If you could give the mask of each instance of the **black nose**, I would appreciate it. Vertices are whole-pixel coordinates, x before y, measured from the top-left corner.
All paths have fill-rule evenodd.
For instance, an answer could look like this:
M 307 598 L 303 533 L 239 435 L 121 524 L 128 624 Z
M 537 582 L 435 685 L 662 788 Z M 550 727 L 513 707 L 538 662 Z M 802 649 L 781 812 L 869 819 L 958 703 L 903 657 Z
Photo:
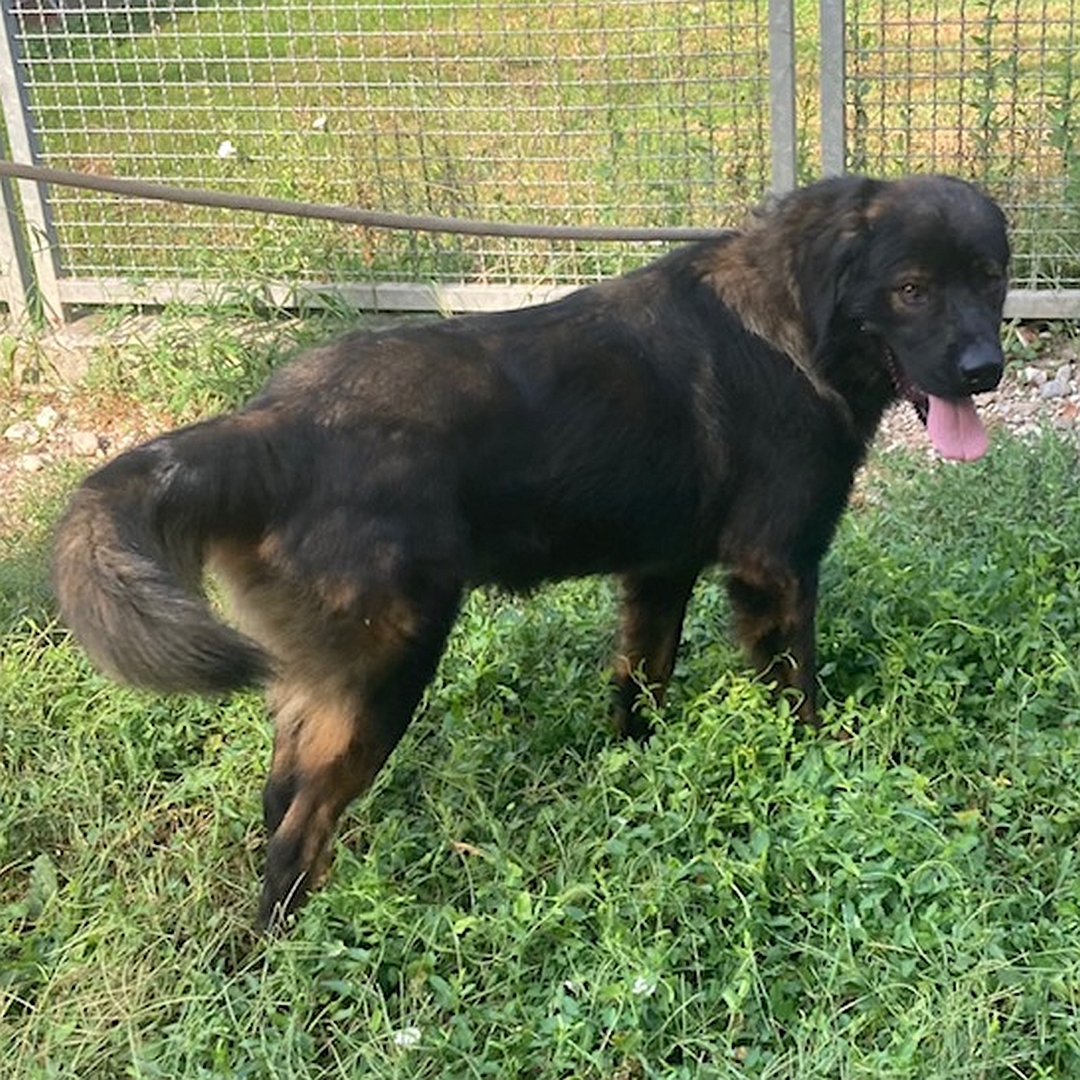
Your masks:
M 976 393 L 994 389 L 1000 381 L 1003 373 L 1004 365 L 1002 349 L 996 341 L 988 340 L 980 340 L 965 347 L 959 359 L 959 372 L 969 393 Z

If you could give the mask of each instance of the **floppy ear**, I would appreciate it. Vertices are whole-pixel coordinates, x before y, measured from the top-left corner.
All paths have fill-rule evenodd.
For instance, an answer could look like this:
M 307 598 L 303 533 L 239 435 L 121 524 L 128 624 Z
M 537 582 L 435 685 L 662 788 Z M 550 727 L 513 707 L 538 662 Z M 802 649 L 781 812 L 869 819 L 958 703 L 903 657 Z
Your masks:
M 811 337 L 811 353 L 817 356 L 828 337 L 835 315 L 842 309 L 852 283 L 858 280 L 858 270 L 872 234 L 872 224 L 868 212 L 874 196 L 881 187 L 881 182 L 853 176 L 829 181 L 820 186 L 817 199 L 804 219 L 803 239 L 797 250 L 793 268 L 803 310 Z

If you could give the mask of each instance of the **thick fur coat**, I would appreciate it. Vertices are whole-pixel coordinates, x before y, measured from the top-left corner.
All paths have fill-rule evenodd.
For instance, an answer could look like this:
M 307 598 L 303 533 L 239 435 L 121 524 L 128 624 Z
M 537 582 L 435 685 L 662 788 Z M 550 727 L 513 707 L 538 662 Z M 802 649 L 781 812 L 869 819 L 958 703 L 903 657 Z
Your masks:
M 220 693 L 263 682 L 275 724 L 275 751 L 263 799 L 270 845 L 259 919 L 265 925 L 295 907 L 321 873 L 339 813 L 370 784 L 404 731 L 442 652 L 465 589 L 487 582 L 518 590 L 574 575 L 617 574 L 622 584 L 621 638 L 615 659 L 615 724 L 622 733 L 645 733 L 634 707 L 643 683 L 661 691 L 674 665 L 685 607 L 697 575 L 711 563 L 725 566 L 737 633 L 757 667 L 796 696 L 803 720 L 815 721 L 815 616 L 818 570 L 884 408 L 902 396 L 911 398 L 944 456 L 977 458 L 987 443 L 969 395 L 995 387 L 1004 367 L 999 335 L 1009 252 L 1003 213 L 984 193 L 954 178 L 921 175 L 888 183 L 854 176 L 824 181 L 780 198 L 741 229 L 675 251 L 651 264 L 544 306 L 347 336 L 289 362 L 241 410 L 169 433 L 123 454 L 84 481 L 58 527 L 54 573 L 62 615 L 98 666 L 120 679 L 157 690 Z M 214 569 L 231 598 L 237 628 L 223 622 L 205 600 L 203 573 Z

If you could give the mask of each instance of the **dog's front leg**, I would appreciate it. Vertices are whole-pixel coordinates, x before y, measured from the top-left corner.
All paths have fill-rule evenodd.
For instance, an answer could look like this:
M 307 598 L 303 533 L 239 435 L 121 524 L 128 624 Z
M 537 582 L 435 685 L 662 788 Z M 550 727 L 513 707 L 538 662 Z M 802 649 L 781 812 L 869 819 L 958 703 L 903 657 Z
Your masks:
M 737 636 L 759 672 L 775 680 L 780 691 L 791 689 L 798 694 L 797 715 L 804 724 L 817 726 L 816 639 L 817 569 L 801 574 L 789 569 L 766 566 L 758 563 L 736 567 L 728 579 L 727 586 L 734 613 Z
M 697 574 L 696 570 L 672 576 L 626 575 L 622 581 L 622 604 L 620 644 L 615 660 L 615 691 L 614 726 L 617 734 L 638 739 L 646 739 L 651 731 L 648 721 L 639 714 L 637 703 L 642 693 L 649 692 L 659 702 L 672 673 L 679 644 L 686 607 Z

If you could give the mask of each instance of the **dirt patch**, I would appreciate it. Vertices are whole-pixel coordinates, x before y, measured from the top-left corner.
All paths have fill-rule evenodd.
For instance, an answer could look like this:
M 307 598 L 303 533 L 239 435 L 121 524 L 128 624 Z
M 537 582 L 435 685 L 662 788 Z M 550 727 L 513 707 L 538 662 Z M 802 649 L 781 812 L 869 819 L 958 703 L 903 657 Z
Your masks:
M 5 330 L 6 371 L 2 372 L 6 393 L 0 401 L 0 536 L 18 535 L 21 527 L 17 516 L 21 495 L 38 474 L 59 463 L 85 461 L 87 468 L 173 425 L 173 417 L 117 392 L 88 387 L 83 380 L 95 355 L 101 348 L 122 346 L 155 333 L 158 321 L 146 316 L 135 316 L 119 321 L 91 315 L 64 326 L 47 335 L 20 335 Z

